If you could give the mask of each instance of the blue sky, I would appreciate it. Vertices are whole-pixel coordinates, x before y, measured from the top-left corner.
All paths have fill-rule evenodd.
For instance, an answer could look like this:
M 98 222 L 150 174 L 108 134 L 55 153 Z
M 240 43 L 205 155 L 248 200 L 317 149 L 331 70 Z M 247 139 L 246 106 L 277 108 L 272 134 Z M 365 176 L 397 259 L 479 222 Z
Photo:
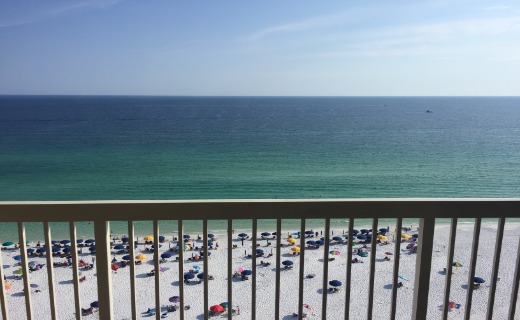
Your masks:
M 467 95 L 520 95 L 520 5 L 518 1 L 443 0 L 427 1 L 344 1 L 287 0 L 237 1 L 142 1 L 138 0 L 18 1 L 0 1 L 0 94 L 110 94 L 133 95 L 257 95 L 319 96 Z

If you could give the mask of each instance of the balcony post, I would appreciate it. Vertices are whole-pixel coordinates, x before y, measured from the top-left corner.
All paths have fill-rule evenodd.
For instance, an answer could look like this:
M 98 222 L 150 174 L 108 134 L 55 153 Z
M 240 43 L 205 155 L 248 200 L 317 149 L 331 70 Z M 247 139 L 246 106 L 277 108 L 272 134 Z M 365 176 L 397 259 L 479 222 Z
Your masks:
M 109 221 L 105 221 L 95 221 L 94 228 L 95 234 L 96 256 L 96 268 L 98 285 L 99 318 L 102 319 L 113 319 L 112 285 L 111 273 L 110 238 L 110 230 Z
M 419 222 L 419 234 L 417 255 L 416 262 L 416 268 L 414 288 L 413 310 L 412 319 L 417 320 L 427 318 L 428 298 L 430 280 L 432 251 L 435 225 L 435 218 L 427 217 L 429 218 L 421 218 Z M 398 232 L 402 232 L 399 229 Z

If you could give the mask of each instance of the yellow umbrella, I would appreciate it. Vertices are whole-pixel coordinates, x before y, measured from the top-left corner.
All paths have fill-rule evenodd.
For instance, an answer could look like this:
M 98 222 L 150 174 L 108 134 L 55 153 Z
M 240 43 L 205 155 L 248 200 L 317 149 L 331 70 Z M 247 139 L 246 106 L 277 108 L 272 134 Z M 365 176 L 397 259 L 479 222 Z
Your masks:
M 402 234 L 401 237 L 405 239 L 407 239 L 411 238 L 411 236 L 407 234 Z
M 135 257 L 137 260 L 144 260 L 148 257 L 144 254 L 140 254 Z
M 288 238 L 287 241 L 288 242 L 292 244 L 294 244 L 298 241 L 294 238 Z
M 148 236 L 144 237 L 144 240 L 147 241 L 153 241 L 154 239 L 154 237 L 152 236 Z
M 300 247 L 292 247 L 291 250 L 292 251 L 296 252 L 300 252 Z
M 378 235 L 378 237 L 377 238 L 381 240 L 387 240 L 387 237 L 382 235 Z

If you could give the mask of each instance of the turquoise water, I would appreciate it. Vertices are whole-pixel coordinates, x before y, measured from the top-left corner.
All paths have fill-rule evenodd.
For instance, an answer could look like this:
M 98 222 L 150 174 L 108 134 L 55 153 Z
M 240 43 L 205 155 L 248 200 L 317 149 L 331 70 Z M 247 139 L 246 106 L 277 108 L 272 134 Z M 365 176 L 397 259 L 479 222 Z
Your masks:
M 322 98 L 298 97 L 107 97 L 85 96 L 0 96 L 0 200 L 187 199 L 431 197 L 520 197 L 520 97 L 481 98 L 425 97 L 403 98 L 396 97 Z M 217 224 L 214 229 L 226 229 Z

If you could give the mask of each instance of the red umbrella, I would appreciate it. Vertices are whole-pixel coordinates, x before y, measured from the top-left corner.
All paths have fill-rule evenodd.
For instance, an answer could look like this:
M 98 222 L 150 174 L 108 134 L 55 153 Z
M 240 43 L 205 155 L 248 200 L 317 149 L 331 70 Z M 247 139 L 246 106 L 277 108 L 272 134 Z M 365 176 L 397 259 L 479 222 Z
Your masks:
M 222 312 L 226 309 L 220 305 L 214 305 L 210 307 L 210 311 L 217 313 L 220 312 Z
M 119 267 L 117 264 L 113 263 L 111 266 L 111 268 L 113 271 L 117 271 Z

